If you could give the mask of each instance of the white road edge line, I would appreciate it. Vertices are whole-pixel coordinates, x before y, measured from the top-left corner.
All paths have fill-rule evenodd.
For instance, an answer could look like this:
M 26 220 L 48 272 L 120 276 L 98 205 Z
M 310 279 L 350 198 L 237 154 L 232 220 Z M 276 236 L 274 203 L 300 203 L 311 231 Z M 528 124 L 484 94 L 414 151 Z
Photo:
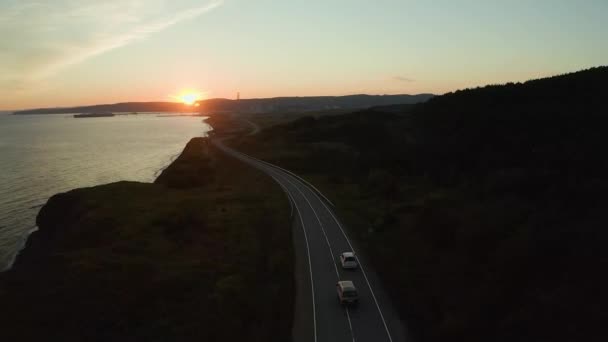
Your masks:
M 351 331 L 352 341 L 355 342 L 355 340 L 353 328 L 351 323 L 349 311 L 348 307 L 346 307 L 346 313 L 348 318 L 349 326 Z
M 285 180 L 297 190 L 307 202 L 314 214 L 320 226 L 328 246 L 331 257 L 332 263 L 334 267 L 338 281 L 340 281 L 340 274 L 337 265 L 337 261 L 330 242 L 327 236 L 326 232 L 322 223 L 316 211 L 309 200 L 303 192 L 287 177 L 274 170 L 269 170 L 271 177 L 275 178 L 272 174 L 276 172 L 278 174 Z M 349 328 L 351 333 L 352 341 L 355 341 L 354 332 L 348 309 L 348 307 L 345 307 Z
M 300 176 L 288 170 L 276 165 L 270 163 L 260 159 L 256 158 L 235 150 L 235 152 L 247 157 L 265 164 L 271 167 L 278 169 L 287 173 L 293 176 L 305 184 L 313 189 L 319 194 L 329 203 L 333 206 L 335 207 L 335 205 L 320 191 L 312 184 L 304 179 Z
M 357 254 L 350 241 L 341 224 L 333 213 L 319 196 L 314 192 L 316 191 L 333 206 L 333 203 L 311 184 L 305 180 L 288 170 L 240 152 L 235 150 L 232 151 L 243 156 L 260 162 L 269 166 L 270 167 L 278 169 L 292 175 L 302 183 L 305 187 L 312 187 L 315 191 L 311 191 L 330 214 L 338 226 L 347 242 L 353 253 Z M 357 258 L 360 267 L 367 284 L 384 326 L 386 332 L 390 342 L 393 342 L 390 332 L 374 292 L 360 260 Z M 312 281 L 312 271 L 310 261 L 310 251 L 308 249 L 309 267 L 311 270 L 311 283 Z M 296 203 L 296 209 L 298 212 L 302 224 L 304 224 L 299 210 Z M 315 342 L 316 340 L 316 318 L 315 320 Z M 308 240 L 305 232 L 306 243 L 308 248 Z M 313 308 L 314 306 L 314 294 L 313 296 Z M 303 198 L 307 199 L 305 194 Z M 350 322 L 350 316 L 349 318 L 349 324 Z M 313 212 L 317 213 L 313 210 Z
M 374 292 L 367 276 L 365 272 L 362 264 L 358 258 L 357 258 L 360 268 L 372 295 L 372 297 L 377 308 L 382 321 L 386 332 L 390 342 L 393 342 L 393 340 L 389 330 L 385 319 Z M 321 198 L 314 192 L 316 191 L 311 191 L 317 198 L 322 204 L 325 208 L 330 214 L 340 229 L 350 248 L 353 253 L 357 254 L 350 241 L 342 226 L 333 213 L 327 206 Z M 240 152 L 236 152 L 256 160 L 258 160 L 265 164 L 288 173 L 293 174 L 289 171 L 282 168 L 269 163 L 247 155 Z M 303 181 L 301 177 L 297 176 L 295 178 L 299 180 L 305 187 L 309 184 L 312 186 L 309 182 Z M 322 193 L 320 195 L 327 199 Z M 318 192 L 316 188 L 314 189 Z
M 332 264 L 334 267 L 338 280 L 340 280 L 340 275 L 334 253 L 330 242 L 327 236 L 326 232 L 322 223 L 316 211 L 308 199 L 302 191 L 292 182 L 287 178 L 284 178 L 287 182 L 291 184 L 302 196 L 306 201 L 312 210 L 321 228 L 322 232 L 324 236 L 329 249 L 332 261 Z
M 310 252 L 310 249 L 307 235 L 306 230 L 302 216 L 298 206 L 296 202 L 287 190 L 286 193 L 293 202 L 301 222 L 302 230 L 304 234 L 306 244 L 309 269 L 311 285 L 312 300 L 313 316 L 313 328 L 314 342 L 317 342 L 317 334 L 316 311 L 315 297 L 314 286 L 314 282 Z M 216 144 L 216 146 L 220 147 L 223 151 L 229 154 L 230 150 L 220 143 Z M 284 191 L 287 189 L 273 177 L 271 176 L 283 189 Z M 233 157 L 240 159 L 239 157 L 233 154 Z
M 360 267 L 373 298 L 381 318 L 387 334 L 390 342 L 393 342 L 392 337 L 389 330 L 381 309 L 374 293 L 372 287 L 364 270 L 362 263 L 357 259 Z M 333 213 L 314 192 L 311 191 L 319 200 L 330 214 L 340 229 L 343 235 L 355 256 L 358 255 L 357 254 L 344 230 L 342 226 L 336 217 Z
M 316 312 L 315 297 L 314 286 L 314 282 L 312 270 L 312 266 L 310 253 L 310 249 L 307 235 L 305 226 L 302 217 L 301 213 L 297 204 L 290 193 L 284 187 L 284 190 L 294 204 L 298 213 L 298 216 L 300 220 L 305 239 L 307 249 L 307 253 L 309 268 L 310 277 L 311 285 L 311 290 L 313 314 L 313 319 L 314 341 L 317 342 L 317 335 Z M 280 184 L 276 179 L 274 180 Z
M 293 200 L 287 190 L 285 186 L 279 182 L 276 178 L 271 175 L 271 177 L 282 189 L 286 194 L 288 197 L 288 201 L 290 205 L 290 218 L 293 218 L 294 205 Z

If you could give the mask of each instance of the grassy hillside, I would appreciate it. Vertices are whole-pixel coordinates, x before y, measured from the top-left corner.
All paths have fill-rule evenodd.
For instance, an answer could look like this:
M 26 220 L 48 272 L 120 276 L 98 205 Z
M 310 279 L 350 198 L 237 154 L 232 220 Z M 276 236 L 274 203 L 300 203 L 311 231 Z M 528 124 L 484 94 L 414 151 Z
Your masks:
M 329 195 L 362 247 L 369 255 L 411 330 L 423 341 L 545 341 L 604 340 L 608 335 L 605 330 L 608 282 L 602 273 L 608 266 L 607 241 L 608 173 L 606 129 L 608 122 L 604 96 L 608 91 L 608 68 L 604 67 L 541 80 L 458 91 L 403 110 L 368 110 L 341 116 L 299 119 L 291 123 L 267 128 L 258 135 L 243 137 L 236 143 L 240 149 L 302 174 Z
M 71 191 L 53 196 L 42 209 L 38 217 L 39 232 L 34 233 L 12 270 L 0 275 L 0 329 L 3 339 L 17 341 L 263 341 L 290 339 L 293 310 L 293 278 L 291 233 L 288 204 L 279 188 L 264 175 L 227 157 L 210 147 L 205 139 L 198 138 L 192 140 L 178 159 L 152 184 L 122 182 Z

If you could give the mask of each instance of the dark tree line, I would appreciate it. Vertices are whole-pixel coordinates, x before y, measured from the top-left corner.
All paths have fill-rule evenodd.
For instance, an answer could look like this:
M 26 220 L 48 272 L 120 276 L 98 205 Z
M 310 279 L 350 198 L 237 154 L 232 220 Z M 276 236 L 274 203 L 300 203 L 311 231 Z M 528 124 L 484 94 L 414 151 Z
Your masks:
M 608 113 L 605 99 L 608 92 L 608 67 L 599 67 L 575 73 L 521 83 L 489 86 L 446 94 L 409 108 L 375 108 L 346 115 L 303 119 L 262 132 L 252 150 L 264 148 L 299 152 L 278 154 L 274 162 L 304 173 L 329 173 L 328 181 L 339 197 L 343 184 L 356 185 L 360 198 L 346 198 L 341 201 L 361 213 L 373 213 L 349 222 L 371 255 L 376 267 L 406 320 L 420 340 L 540 341 L 606 340 L 605 330 L 608 282 L 603 273 L 608 267 L 607 197 L 608 191 Z M 373 235 L 366 229 L 374 225 Z

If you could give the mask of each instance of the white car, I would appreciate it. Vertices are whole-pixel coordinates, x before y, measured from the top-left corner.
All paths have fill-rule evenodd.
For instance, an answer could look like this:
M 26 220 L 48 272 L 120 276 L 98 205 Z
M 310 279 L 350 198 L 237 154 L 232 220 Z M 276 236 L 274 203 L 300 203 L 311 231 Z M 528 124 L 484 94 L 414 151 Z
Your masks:
M 338 298 L 341 304 L 357 304 L 359 299 L 357 291 L 352 281 L 344 280 L 346 281 L 338 281 L 336 285 Z
M 358 267 L 357 259 L 356 258 L 353 252 L 345 252 L 340 255 L 340 261 L 342 268 L 347 269 L 354 269 Z

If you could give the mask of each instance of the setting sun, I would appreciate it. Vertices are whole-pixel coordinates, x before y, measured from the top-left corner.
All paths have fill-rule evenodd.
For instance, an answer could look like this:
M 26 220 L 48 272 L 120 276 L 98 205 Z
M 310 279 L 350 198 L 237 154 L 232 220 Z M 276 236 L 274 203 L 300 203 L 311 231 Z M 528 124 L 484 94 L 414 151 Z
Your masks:
M 186 93 L 181 95 L 180 94 L 179 99 L 180 101 L 187 105 L 192 105 L 196 103 L 200 98 L 201 100 L 201 95 L 196 93 Z

